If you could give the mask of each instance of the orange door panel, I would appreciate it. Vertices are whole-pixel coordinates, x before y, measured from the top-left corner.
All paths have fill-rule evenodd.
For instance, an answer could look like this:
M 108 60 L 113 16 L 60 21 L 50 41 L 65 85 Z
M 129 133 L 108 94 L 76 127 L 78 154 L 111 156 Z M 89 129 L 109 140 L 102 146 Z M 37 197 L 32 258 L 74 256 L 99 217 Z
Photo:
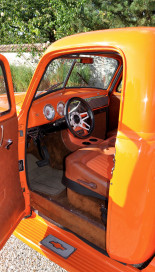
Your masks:
M 12 83 L 10 71 L 8 63 L 4 57 L 0 55 L 0 102 L 1 100 L 1 96 L 5 96 L 7 102 L 4 106 L 0 108 L 0 249 L 9 237 L 24 214 L 25 204 L 21 186 L 19 178 L 18 161 L 18 140 L 17 136 L 18 128 L 18 122 L 16 114 Z

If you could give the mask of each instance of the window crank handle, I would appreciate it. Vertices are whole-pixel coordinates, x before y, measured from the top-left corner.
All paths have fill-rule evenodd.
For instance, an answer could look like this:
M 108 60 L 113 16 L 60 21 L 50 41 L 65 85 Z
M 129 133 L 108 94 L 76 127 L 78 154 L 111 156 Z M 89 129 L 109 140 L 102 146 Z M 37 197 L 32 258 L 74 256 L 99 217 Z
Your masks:
M 6 146 L 4 147 L 8 150 L 10 148 L 10 144 L 11 146 L 13 142 L 10 138 L 9 140 L 8 138 Z

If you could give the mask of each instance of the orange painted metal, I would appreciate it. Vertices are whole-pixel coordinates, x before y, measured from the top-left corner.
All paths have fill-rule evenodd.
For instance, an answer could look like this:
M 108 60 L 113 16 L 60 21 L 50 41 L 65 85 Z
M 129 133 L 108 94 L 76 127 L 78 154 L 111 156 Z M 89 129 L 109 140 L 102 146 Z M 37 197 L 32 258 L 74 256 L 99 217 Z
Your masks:
M 0 108 L 3 111 L 0 114 L 0 212 L 0 248 L 2 248 L 22 218 L 26 215 L 25 210 L 25 203 L 24 198 L 20 184 L 18 169 L 18 137 L 17 133 L 18 127 L 18 121 L 16 113 L 15 102 L 14 98 L 13 87 L 10 69 L 9 64 L 5 57 L 0 54 L 0 62 L 3 63 L 3 71 L 5 71 L 7 83 L 7 88 L 8 94 L 0 94 Z M 9 110 L 8 113 L 4 111 Z M 9 146 L 10 142 L 12 144 Z M 7 100 L 9 101 L 7 104 Z M 2 101 L 5 103 L 1 103 Z
M 18 115 L 21 109 L 21 107 L 23 103 L 26 93 L 27 92 L 17 92 L 19 93 L 14 93 L 15 101 L 17 115 Z M 0 111 L 3 111 L 8 109 L 8 100 L 6 95 L 2 94 L 1 96 L 0 94 Z
M 154 77 L 155 65 L 155 52 L 154 48 L 155 42 L 155 28 L 128 28 L 124 29 L 100 31 L 75 35 L 53 43 L 45 53 L 38 66 L 31 82 L 19 116 L 19 128 L 23 128 L 23 136 L 19 140 L 19 159 L 25 158 L 25 139 L 28 114 L 34 96 L 40 80 L 48 63 L 54 58 L 69 53 L 113 51 L 121 55 L 123 62 L 123 79 L 121 99 L 118 132 L 116 143 L 116 157 L 115 168 L 111 182 L 110 189 L 108 213 L 107 236 L 107 249 L 111 258 L 128 263 L 142 263 L 152 256 L 155 251 L 155 210 L 153 209 L 155 200 L 154 196 L 155 194 L 155 152 L 154 154 L 155 146 L 155 97 L 154 93 L 155 85 Z M 27 209 L 29 206 L 29 191 L 27 187 L 26 176 L 23 171 L 21 174 L 21 180 L 26 189 Z M 101 262 L 103 257 L 99 256 Z
M 13 94 L 15 95 L 15 101 L 17 114 L 18 116 L 21 109 L 21 107 L 23 103 L 26 93 L 27 92 L 17 92 Z
M 134 38 L 134 46 L 126 47 L 124 51 L 127 63 L 124 68 L 124 72 L 122 92 L 122 100 L 119 118 L 119 123 L 116 146 L 115 169 L 113 173 L 113 177 L 111 181 L 109 197 L 107 237 L 107 249 L 111 257 L 124 262 L 131 263 L 141 263 L 145 261 L 153 255 L 155 251 L 155 210 L 153 209 L 155 202 L 155 152 L 154 154 L 155 146 L 155 100 L 154 91 L 155 87 L 154 74 L 155 65 L 154 61 L 155 55 L 155 28 L 151 29 L 142 29 L 138 32 L 132 30 L 128 33 L 130 37 L 131 45 Z
M 45 96 L 34 101 L 29 113 L 28 128 L 37 126 L 41 125 L 52 122 L 50 121 L 45 118 L 43 111 L 45 106 L 45 105 L 50 104 L 54 107 L 55 111 L 55 116 L 53 120 L 51 121 L 53 122 L 62 117 L 57 113 L 57 106 L 58 102 L 62 102 L 65 104 L 71 97 L 75 97 L 77 96 L 83 98 L 83 99 L 92 97 L 104 95 L 106 98 L 108 95 L 108 91 L 105 90 L 93 89 L 90 90 L 89 88 L 86 89 L 82 88 L 78 89 L 76 88 L 72 88 L 68 90 L 62 89 L 54 93 L 51 93 Z
M 36 250 L 68 271 L 75 272 L 77 271 L 81 272 L 85 271 L 86 272 L 94 271 L 92 272 L 131 272 L 138 271 L 137 269 L 126 265 L 124 265 L 111 259 L 88 245 L 71 233 L 64 230 L 50 223 L 39 216 L 35 216 L 35 213 L 33 213 L 32 218 L 26 219 L 21 222 L 14 233 L 17 237 L 34 249 Z M 51 234 L 63 241 L 76 248 L 75 252 L 67 259 L 65 259 L 53 252 L 48 249 L 40 244 L 40 241 L 49 235 Z
M 75 42 L 74 46 L 71 46 L 69 50 L 65 48 L 63 50 L 60 45 L 60 49 L 58 45 L 57 50 L 53 50 L 54 48 L 47 51 L 41 59 L 37 67 L 33 77 L 31 81 L 27 92 L 18 117 L 19 126 L 19 130 L 23 130 L 23 136 L 19 138 L 19 160 L 25 159 L 25 144 L 26 130 L 29 114 L 28 114 L 31 108 L 31 104 L 35 95 L 35 93 L 48 63 L 54 58 L 59 57 L 59 56 L 67 53 L 71 54 L 77 52 L 77 47 Z M 22 186 L 24 186 L 25 190 L 26 205 L 27 211 L 31 210 L 30 209 L 30 197 L 29 190 L 27 184 L 26 172 L 25 169 L 26 169 L 25 160 L 24 161 L 24 171 L 20 173 L 20 178 Z M 102 52 L 103 48 L 103 46 L 97 46 L 99 45 L 95 42 L 94 42 L 91 47 L 87 40 L 86 44 L 82 43 L 80 47 L 78 48 L 78 52 L 93 52 L 98 52 Z M 108 47 L 104 47 L 104 49 L 111 53 L 111 50 L 118 52 L 118 50 L 107 46 Z
M 5 115 L 0 116 L 0 120 L 3 121 L 10 118 L 16 114 L 15 101 L 13 89 L 13 85 L 12 80 L 10 68 L 9 64 L 7 60 L 4 56 L 0 54 L 0 59 L 3 63 L 5 68 L 6 76 L 8 85 L 9 95 L 10 100 L 11 108 L 10 112 Z M 5 95 L 1 95 L 0 98 L 3 101 L 1 102 L 0 103 L 0 108 L 7 109 L 7 105 L 8 105 L 6 100 L 6 96 Z M 4 105 L 3 103 L 4 101 Z

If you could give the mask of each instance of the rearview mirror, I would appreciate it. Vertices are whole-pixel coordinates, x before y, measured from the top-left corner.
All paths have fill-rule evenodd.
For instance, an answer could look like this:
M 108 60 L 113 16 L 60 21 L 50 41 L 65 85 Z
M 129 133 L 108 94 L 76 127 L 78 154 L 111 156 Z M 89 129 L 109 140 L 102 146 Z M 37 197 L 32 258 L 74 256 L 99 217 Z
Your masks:
M 94 59 L 89 57 L 87 57 L 89 58 L 85 57 L 80 59 L 80 63 L 87 64 L 93 64 Z

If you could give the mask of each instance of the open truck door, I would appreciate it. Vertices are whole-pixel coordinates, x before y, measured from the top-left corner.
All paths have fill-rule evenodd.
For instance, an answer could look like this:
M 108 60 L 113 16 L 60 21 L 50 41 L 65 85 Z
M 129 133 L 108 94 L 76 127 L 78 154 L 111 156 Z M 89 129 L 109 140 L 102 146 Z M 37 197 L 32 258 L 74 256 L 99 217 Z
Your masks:
M 8 62 L 4 56 L 0 55 L 0 248 L 2 248 L 5 243 L 8 239 L 24 215 L 25 203 L 19 177 L 18 160 L 18 121 L 16 111 L 13 89 L 13 87 L 10 69 Z

